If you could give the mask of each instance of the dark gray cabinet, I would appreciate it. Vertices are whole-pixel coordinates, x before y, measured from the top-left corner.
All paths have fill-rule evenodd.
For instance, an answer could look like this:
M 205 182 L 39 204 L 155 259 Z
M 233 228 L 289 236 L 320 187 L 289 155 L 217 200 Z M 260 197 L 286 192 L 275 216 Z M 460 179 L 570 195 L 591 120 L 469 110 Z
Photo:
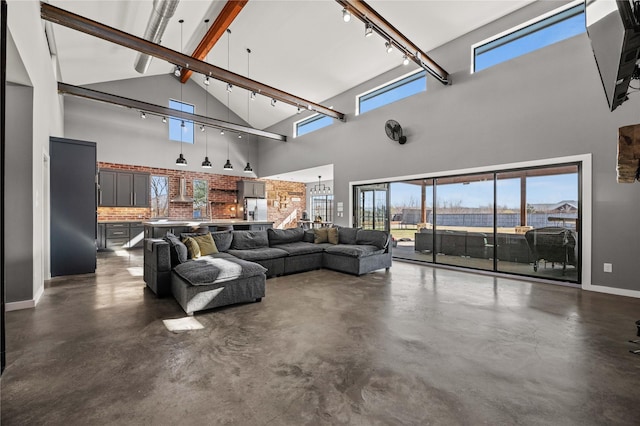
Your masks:
M 117 173 L 112 171 L 100 171 L 99 176 L 99 206 L 116 206 L 116 179 Z
M 94 273 L 96 268 L 96 143 L 51 137 L 50 142 L 50 207 L 51 215 L 50 230 L 51 276 L 57 276 L 90 273 Z
M 98 233 L 97 242 L 99 250 L 114 250 L 134 248 L 139 248 L 143 247 L 144 241 L 144 225 L 140 222 L 114 222 L 112 223 L 102 223 L 98 224 Z
M 118 172 L 116 176 L 116 206 L 122 206 L 129 207 L 133 205 L 133 173 L 124 173 Z
M 257 181 L 237 181 L 238 195 L 238 199 L 239 201 L 244 198 L 266 198 L 266 189 L 265 182 Z
M 133 200 L 132 207 L 149 207 L 150 178 L 149 174 L 137 173 L 133 173 Z
M 149 174 L 145 173 L 124 172 L 109 170 L 101 170 L 99 174 L 100 191 L 99 196 L 99 205 L 106 207 L 149 207 L 150 179 Z

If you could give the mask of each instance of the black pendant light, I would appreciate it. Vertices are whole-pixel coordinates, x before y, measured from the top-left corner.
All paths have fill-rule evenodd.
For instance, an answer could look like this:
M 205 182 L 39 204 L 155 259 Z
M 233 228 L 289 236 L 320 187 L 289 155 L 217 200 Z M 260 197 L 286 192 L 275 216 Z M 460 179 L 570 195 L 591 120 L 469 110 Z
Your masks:
M 232 170 L 233 166 L 230 161 L 229 156 L 229 141 L 227 137 L 227 158 L 226 162 L 223 167 L 224 170 Z M 228 55 L 227 56 L 227 70 L 229 70 L 230 54 L 230 38 L 231 30 L 227 28 L 226 32 L 227 32 Z M 230 95 L 230 91 L 227 91 L 227 122 L 229 122 L 230 113 L 229 106 Z M 223 130 L 221 130 L 221 135 L 224 135 Z
M 176 160 L 176 166 L 185 167 L 187 166 L 187 161 L 184 157 L 182 152 L 183 140 L 183 130 L 185 126 L 184 120 L 182 120 L 181 123 L 182 128 L 180 133 L 181 137 L 180 153 L 178 158 Z M 183 42 L 183 24 L 184 20 L 179 20 L 180 26 L 180 30 L 181 38 L 180 36 L 181 46 L 181 53 L 183 48 L 182 46 Z M 178 78 L 178 82 L 180 85 L 180 95 L 181 109 L 182 111 L 183 91 L 182 84 Z
M 253 171 L 249 161 L 250 149 L 250 141 L 247 135 L 247 163 L 244 169 L 244 173 L 252 173 Z M 247 105 L 247 122 L 250 126 L 250 104 L 251 96 L 253 92 L 248 92 Z M 250 62 L 250 58 L 251 50 L 247 47 L 247 78 L 249 78 Z

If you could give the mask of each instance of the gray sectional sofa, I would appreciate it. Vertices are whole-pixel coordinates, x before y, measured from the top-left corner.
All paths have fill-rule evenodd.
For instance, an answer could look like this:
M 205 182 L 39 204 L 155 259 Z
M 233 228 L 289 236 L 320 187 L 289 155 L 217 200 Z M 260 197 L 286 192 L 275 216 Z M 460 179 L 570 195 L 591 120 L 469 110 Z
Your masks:
M 224 231 L 211 233 L 218 252 L 198 259 L 187 259 L 186 248 L 181 248 L 177 237 L 168 235 L 165 239 L 146 239 L 144 257 L 144 279 L 148 287 L 159 297 L 173 295 L 187 314 L 206 309 L 237 303 L 259 301 L 265 294 L 266 278 L 324 268 L 356 275 L 360 275 L 380 269 L 390 269 L 392 260 L 391 255 L 390 234 L 386 232 L 351 228 L 337 228 L 337 243 L 317 242 L 315 232 L 296 228 L 283 230 L 269 229 L 265 231 Z M 184 237 L 194 234 L 180 234 Z

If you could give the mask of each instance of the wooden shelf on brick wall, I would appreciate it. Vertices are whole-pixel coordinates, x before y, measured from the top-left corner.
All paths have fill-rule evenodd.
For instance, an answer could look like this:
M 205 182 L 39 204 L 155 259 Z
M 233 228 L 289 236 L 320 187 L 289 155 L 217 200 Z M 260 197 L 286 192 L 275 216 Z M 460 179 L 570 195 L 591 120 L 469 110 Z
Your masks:
M 237 194 L 237 189 L 229 189 L 215 188 L 211 188 L 210 191 L 212 192 L 217 191 L 221 192 Z

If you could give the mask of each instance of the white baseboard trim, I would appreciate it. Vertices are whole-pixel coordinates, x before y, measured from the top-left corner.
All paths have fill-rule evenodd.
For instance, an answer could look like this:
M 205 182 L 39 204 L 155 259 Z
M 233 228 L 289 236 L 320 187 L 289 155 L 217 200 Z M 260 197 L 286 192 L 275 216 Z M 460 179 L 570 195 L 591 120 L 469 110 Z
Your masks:
M 35 308 L 37 302 L 33 299 L 29 299 L 31 300 L 27 300 L 15 302 L 9 302 L 5 303 L 5 312 L 6 312 L 25 309 Z
M 636 298 L 640 298 L 640 291 L 634 290 L 623 289 L 611 287 L 596 285 L 583 285 L 583 290 L 610 294 L 615 295 L 631 297 Z
M 39 302 L 44 293 L 44 285 L 38 289 L 38 291 L 33 299 L 14 302 L 9 302 L 5 303 L 5 312 L 26 309 L 35 308 Z

